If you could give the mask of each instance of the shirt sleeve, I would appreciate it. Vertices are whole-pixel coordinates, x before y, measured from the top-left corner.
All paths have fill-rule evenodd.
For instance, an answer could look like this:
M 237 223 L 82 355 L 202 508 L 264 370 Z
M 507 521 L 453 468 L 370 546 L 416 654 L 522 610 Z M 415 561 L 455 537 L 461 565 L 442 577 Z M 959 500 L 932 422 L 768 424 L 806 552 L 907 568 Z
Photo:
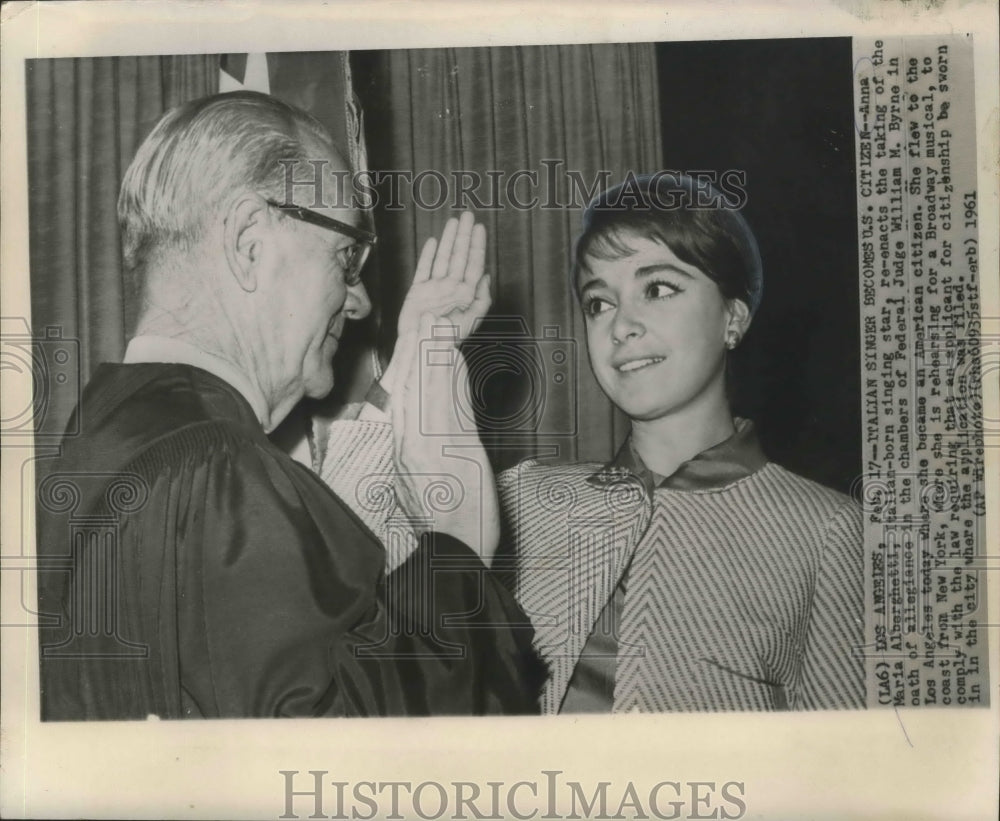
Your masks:
M 370 531 L 312 472 L 255 444 L 222 441 L 206 453 L 188 453 L 176 471 L 160 474 L 150 495 L 159 507 L 135 518 L 136 541 L 154 547 L 163 560 L 146 569 L 144 603 L 158 590 L 156 633 L 169 635 L 172 619 L 177 629 L 177 663 L 183 715 L 217 716 L 411 715 L 528 712 L 535 710 L 538 685 L 530 626 L 513 600 L 468 547 L 441 535 L 428 537 L 398 570 L 386 577 L 384 553 Z
M 861 709 L 866 706 L 863 649 L 864 634 L 863 581 L 863 540 L 861 511 L 854 503 L 846 503 L 836 513 L 829 524 L 813 597 L 803 656 L 800 701 L 803 709 Z

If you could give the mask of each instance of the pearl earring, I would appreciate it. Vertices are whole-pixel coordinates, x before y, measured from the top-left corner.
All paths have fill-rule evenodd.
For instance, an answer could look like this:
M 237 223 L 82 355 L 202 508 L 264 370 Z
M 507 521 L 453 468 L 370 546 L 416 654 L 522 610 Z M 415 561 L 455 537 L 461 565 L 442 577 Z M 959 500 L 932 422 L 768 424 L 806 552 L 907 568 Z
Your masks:
M 726 347 L 731 350 L 735 348 L 738 344 L 740 340 L 737 332 L 732 330 L 727 332 L 726 339 Z

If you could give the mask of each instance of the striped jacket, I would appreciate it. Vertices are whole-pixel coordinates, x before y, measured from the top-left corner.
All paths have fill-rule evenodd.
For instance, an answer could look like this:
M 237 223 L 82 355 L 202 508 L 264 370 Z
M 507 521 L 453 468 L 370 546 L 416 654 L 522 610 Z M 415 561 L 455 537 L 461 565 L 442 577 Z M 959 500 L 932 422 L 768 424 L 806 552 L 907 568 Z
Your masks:
M 536 648 L 550 669 L 542 699 L 543 712 L 558 712 L 585 642 L 624 574 L 630 576 L 618 633 L 614 710 L 658 711 L 860 708 L 866 705 L 863 665 L 863 545 L 860 507 L 848 497 L 785 470 L 762 456 L 734 469 L 700 457 L 654 487 L 626 468 L 588 463 L 555 466 L 529 460 L 499 475 L 498 488 L 514 559 L 515 594 L 536 627 Z M 752 438 L 752 426 L 741 421 L 737 437 Z
M 798 476 L 757 454 L 752 425 L 741 420 L 733 440 L 710 449 L 655 486 L 620 462 L 550 465 L 529 459 L 496 478 L 506 537 L 496 564 L 511 566 L 510 583 L 535 629 L 535 646 L 550 672 L 542 697 L 543 712 L 558 713 L 584 646 L 606 604 L 627 572 L 630 579 L 619 633 L 615 709 L 659 711 L 864 708 L 866 702 L 863 666 L 863 545 L 860 507 L 846 496 Z M 340 420 L 330 423 L 329 437 L 340 445 L 317 460 L 317 470 L 378 536 L 387 549 L 387 570 L 400 564 L 417 543 L 395 502 L 391 431 L 389 423 Z M 638 614 L 632 600 L 644 589 L 653 606 Z

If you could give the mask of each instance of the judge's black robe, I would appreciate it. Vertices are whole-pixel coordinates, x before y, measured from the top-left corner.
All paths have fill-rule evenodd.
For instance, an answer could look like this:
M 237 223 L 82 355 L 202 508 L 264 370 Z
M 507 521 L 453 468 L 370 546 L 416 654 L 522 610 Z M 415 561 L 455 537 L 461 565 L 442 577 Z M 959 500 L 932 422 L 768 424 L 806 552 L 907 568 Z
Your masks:
M 532 630 L 515 601 L 467 546 L 442 534 L 423 537 L 420 548 L 397 570 L 386 576 L 384 549 L 357 516 L 316 475 L 270 444 L 246 400 L 229 384 L 194 366 L 165 364 L 101 365 L 86 389 L 78 410 L 82 434 L 64 439 L 63 451 L 39 485 L 40 622 L 42 718 L 48 720 L 279 716 L 470 714 L 535 712 L 543 672 L 531 648 Z

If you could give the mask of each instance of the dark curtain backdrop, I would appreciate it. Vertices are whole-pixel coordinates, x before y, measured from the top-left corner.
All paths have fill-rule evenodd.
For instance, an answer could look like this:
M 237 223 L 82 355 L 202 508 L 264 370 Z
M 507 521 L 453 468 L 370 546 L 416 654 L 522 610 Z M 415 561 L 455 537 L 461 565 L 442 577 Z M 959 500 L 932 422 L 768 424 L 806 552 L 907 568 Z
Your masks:
M 846 492 L 861 471 L 860 366 L 859 301 L 851 39 L 847 38 L 671 43 L 658 45 L 665 167 L 681 169 L 741 169 L 747 173 L 747 202 L 743 212 L 758 237 L 764 269 L 763 301 L 752 327 L 733 360 L 732 383 L 736 411 L 755 420 L 767 455 L 795 472 Z
M 138 146 L 166 110 L 189 99 L 212 93 L 218 89 L 219 65 L 218 55 L 188 56 L 38 59 L 26 62 L 28 129 L 29 234 L 32 328 L 36 336 L 52 325 L 62 329 L 63 338 L 79 339 L 81 383 L 85 384 L 98 363 L 108 360 L 120 360 L 135 314 L 135 302 L 123 275 L 116 212 L 117 196 L 121 179 Z M 53 391 L 46 409 L 46 428 L 61 430 L 78 397 Z
M 749 175 L 746 213 L 760 240 L 766 275 L 764 303 L 734 364 L 736 409 L 756 420 L 770 456 L 804 475 L 845 490 L 858 472 L 860 434 L 855 205 L 849 39 L 799 40 L 358 52 L 351 55 L 355 86 L 364 107 L 370 168 L 409 171 L 537 172 L 541 181 L 533 193 L 566 202 L 567 189 L 546 190 L 544 160 L 558 160 L 589 184 L 604 169 L 615 182 L 628 170 L 738 168 Z M 115 207 L 120 178 L 139 143 L 167 108 L 218 89 L 219 56 L 38 59 L 27 63 L 32 325 L 36 335 L 51 325 L 80 342 L 82 382 L 100 361 L 120 358 L 135 312 L 121 269 Z M 569 251 L 579 223 L 579 207 L 515 209 L 501 190 L 501 208 L 476 212 L 489 230 L 488 268 L 494 278 L 494 318 L 479 338 L 510 340 L 511 316 L 538 338 L 536 375 L 515 356 L 478 383 L 480 427 L 521 430 L 518 436 L 486 435 L 497 468 L 552 446 L 561 458 L 608 458 L 627 428 L 594 383 L 587 364 L 581 320 L 568 284 Z M 375 343 L 387 354 L 394 340 L 395 320 L 423 239 L 439 232 L 451 209 L 418 209 L 404 185 L 399 210 L 375 209 L 380 247 L 367 275 L 379 314 L 360 326 L 338 362 L 337 402 L 366 381 L 364 350 Z M 268 55 L 272 92 L 308 108 L 334 129 L 343 126 L 343 55 L 331 53 Z M 54 393 L 45 412 L 47 429 L 68 417 L 76 397 Z M 551 360 L 559 350 L 569 353 L 572 369 Z
M 498 470 L 536 453 L 558 453 L 559 458 L 609 458 L 625 433 L 624 421 L 598 389 L 587 364 L 581 316 L 568 282 L 570 248 L 579 229 L 580 207 L 564 207 L 572 192 L 564 178 L 566 169 L 576 171 L 589 186 L 599 170 L 608 170 L 611 181 L 620 181 L 627 170 L 658 168 L 662 158 L 655 48 L 652 44 L 626 45 L 598 45 L 379 51 L 352 53 L 355 88 L 364 108 L 369 163 L 372 169 L 479 173 L 485 181 L 477 196 L 489 207 L 475 211 L 488 230 L 487 270 L 493 277 L 494 306 L 489 321 L 465 351 L 470 362 L 497 339 L 505 352 L 501 367 L 477 373 L 470 404 Z M 383 187 L 375 218 L 380 237 L 375 289 L 381 315 L 380 340 L 384 353 L 392 349 L 396 317 L 425 237 L 437 234 L 452 211 L 454 196 L 438 209 L 420 208 L 405 183 L 399 187 L 400 210 L 386 209 L 388 190 Z M 518 209 L 507 196 L 505 184 L 518 169 L 537 173 L 537 187 L 523 178 L 513 193 L 522 203 L 537 193 L 538 206 Z M 545 160 L 561 160 L 554 188 L 548 186 Z M 497 196 L 492 198 L 486 172 L 500 172 Z M 437 188 L 429 182 L 422 191 L 424 204 L 434 204 Z

